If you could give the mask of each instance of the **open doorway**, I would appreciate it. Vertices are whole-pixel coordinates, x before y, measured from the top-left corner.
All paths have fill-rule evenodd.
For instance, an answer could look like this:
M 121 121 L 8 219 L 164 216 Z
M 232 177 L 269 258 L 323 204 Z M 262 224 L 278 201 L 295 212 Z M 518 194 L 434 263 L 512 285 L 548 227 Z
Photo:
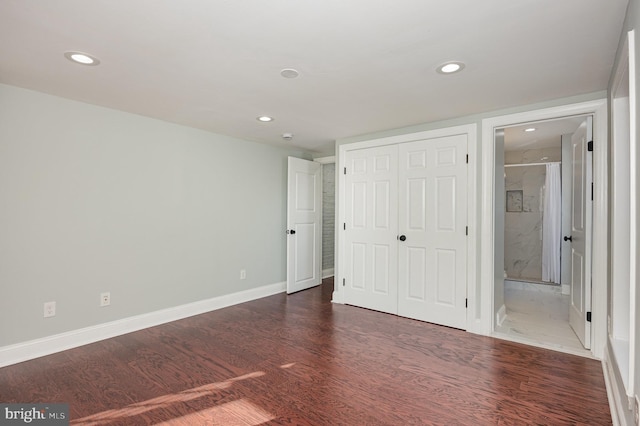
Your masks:
M 576 322 L 576 302 L 581 316 L 584 306 L 584 276 L 572 277 L 572 270 L 590 254 L 590 240 L 585 247 L 584 223 L 573 226 L 571 221 L 580 222 L 588 213 L 579 209 L 581 204 L 590 209 L 590 203 L 584 204 L 580 199 L 585 193 L 586 172 L 591 172 L 590 156 L 587 163 L 576 149 L 582 140 L 591 139 L 591 118 L 583 115 L 519 124 L 495 129 L 495 162 L 496 166 L 495 185 L 495 256 L 502 259 L 503 285 L 495 287 L 495 300 L 502 301 L 494 327 L 495 332 L 514 339 L 585 355 L 589 354 L 589 340 L 581 319 Z M 574 240 L 571 233 L 582 235 Z
M 480 228 L 481 240 L 479 245 L 481 269 L 479 331 L 485 334 L 533 345 L 603 359 L 607 345 L 608 261 L 608 169 L 608 120 L 607 103 L 604 99 L 568 104 L 482 119 L 481 191 L 482 195 Z M 590 275 L 585 281 L 591 284 L 590 291 L 582 293 L 585 297 L 589 296 L 590 313 L 581 318 L 585 323 L 585 335 L 590 335 L 591 351 L 573 351 L 534 341 L 509 336 L 496 330 L 497 318 L 504 314 L 504 242 L 499 233 L 505 228 L 499 225 L 500 215 L 504 210 L 504 191 L 497 187 L 500 181 L 504 182 L 504 160 L 499 158 L 504 149 L 497 149 L 496 131 L 524 123 L 549 121 L 572 116 L 591 116 L 593 124 L 593 149 L 591 153 L 593 165 L 593 185 L 584 185 L 582 193 L 587 192 L 592 205 L 591 241 L 588 245 L 591 264 Z M 476 299 L 470 299 L 471 307 L 478 309 L 473 303 Z M 571 297 L 579 298 L 577 294 Z

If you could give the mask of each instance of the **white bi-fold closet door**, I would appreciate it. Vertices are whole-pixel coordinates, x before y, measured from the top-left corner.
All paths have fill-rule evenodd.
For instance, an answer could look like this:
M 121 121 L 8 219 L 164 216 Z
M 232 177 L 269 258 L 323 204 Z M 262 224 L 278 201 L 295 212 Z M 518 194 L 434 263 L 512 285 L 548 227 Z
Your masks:
M 353 305 L 458 328 L 466 328 L 467 202 L 467 135 L 457 135 L 350 151 L 346 153 L 345 205 L 345 302 Z

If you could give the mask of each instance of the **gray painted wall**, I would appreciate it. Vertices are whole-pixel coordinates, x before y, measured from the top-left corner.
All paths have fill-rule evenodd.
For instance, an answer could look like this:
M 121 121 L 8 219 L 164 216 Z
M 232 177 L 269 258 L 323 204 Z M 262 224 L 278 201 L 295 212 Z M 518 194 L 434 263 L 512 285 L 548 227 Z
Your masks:
M 524 112 L 576 103 L 584 102 L 606 98 L 607 94 L 605 90 L 571 97 L 550 100 L 546 102 L 537 103 L 499 110 L 485 112 L 477 114 L 438 121 L 423 123 L 400 128 L 386 130 L 378 132 L 339 139 L 336 142 L 337 146 L 357 142 L 406 134 L 457 126 L 472 124 L 477 124 L 478 128 L 478 143 L 481 144 L 481 128 L 482 120 L 493 117 Z M 336 147 L 336 156 L 340 152 Z
M 286 281 L 286 184 L 287 155 L 310 158 L 299 151 L 280 149 L 5 85 L 0 87 L 0 347 L 257 287 Z M 43 302 L 57 301 L 57 316 L 43 319 Z M 111 306 L 99 308 L 99 294 L 108 290 L 111 294 Z M 239 269 L 246 269 L 247 280 L 239 280 Z
M 335 163 L 330 164 L 324 164 L 322 168 L 323 178 L 323 216 L 322 255 L 322 270 L 334 269 L 335 215 Z

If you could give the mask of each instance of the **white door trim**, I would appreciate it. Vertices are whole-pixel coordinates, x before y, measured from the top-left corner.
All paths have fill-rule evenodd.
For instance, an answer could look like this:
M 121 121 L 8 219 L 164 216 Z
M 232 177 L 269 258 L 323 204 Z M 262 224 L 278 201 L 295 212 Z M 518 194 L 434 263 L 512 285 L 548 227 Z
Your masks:
M 335 275 L 335 286 L 333 296 L 333 303 L 344 303 L 343 280 L 346 274 L 341 265 L 345 265 L 345 240 L 342 231 L 346 216 L 346 202 L 345 198 L 346 190 L 343 170 L 346 165 L 346 153 L 353 150 L 415 141 L 463 134 L 467 136 L 469 160 L 467 184 L 468 202 L 468 219 L 469 233 L 467 241 L 467 292 L 468 296 L 467 325 L 467 330 L 479 332 L 481 323 L 478 309 L 480 292 L 477 283 L 477 252 L 479 229 L 479 218 L 477 201 L 478 195 L 478 187 L 477 166 L 479 162 L 477 151 L 477 124 L 464 125 L 395 136 L 382 138 L 338 146 L 337 171 L 338 181 L 336 187 L 337 191 L 336 195 L 337 205 Z
M 482 124 L 481 193 L 481 235 L 480 255 L 481 275 L 480 279 L 481 309 L 481 334 L 492 335 L 494 325 L 494 227 L 494 184 L 495 152 L 494 129 L 522 123 L 578 115 L 593 114 L 593 131 L 594 143 L 593 162 L 594 197 L 593 206 L 592 267 L 592 314 L 593 318 L 592 329 L 592 354 L 602 360 L 606 343 L 607 287 L 608 179 L 608 128 L 607 99 L 591 101 L 483 119 Z

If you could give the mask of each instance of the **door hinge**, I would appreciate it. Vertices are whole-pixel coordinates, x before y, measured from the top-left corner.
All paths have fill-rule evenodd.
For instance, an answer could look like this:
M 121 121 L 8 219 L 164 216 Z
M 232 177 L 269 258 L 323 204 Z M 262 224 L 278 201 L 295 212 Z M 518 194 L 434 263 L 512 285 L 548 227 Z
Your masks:
M 346 230 L 346 223 L 343 223 L 343 229 Z
M 348 168 L 344 167 L 344 175 L 348 174 L 347 173 L 347 169 Z
M 466 226 L 465 235 L 469 236 L 468 235 L 468 226 Z
M 592 322 L 592 311 L 591 313 L 590 311 L 586 313 L 586 321 L 588 322 Z
M 346 280 L 347 279 L 343 278 L 343 286 L 347 285 L 346 284 Z
M 594 185 L 592 181 L 591 186 L 591 199 L 593 202 L 594 196 Z
M 465 308 L 468 308 L 468 298 L 466 298 L 465 301 Z
M 592 152 L 594 148 L 593 147 L 593 141 L 589 141 L 587 144 L 587 151 Z
M 470 155 L 466 154 L 466 162 L 468 165 L 469 161 L 469 156 Z

